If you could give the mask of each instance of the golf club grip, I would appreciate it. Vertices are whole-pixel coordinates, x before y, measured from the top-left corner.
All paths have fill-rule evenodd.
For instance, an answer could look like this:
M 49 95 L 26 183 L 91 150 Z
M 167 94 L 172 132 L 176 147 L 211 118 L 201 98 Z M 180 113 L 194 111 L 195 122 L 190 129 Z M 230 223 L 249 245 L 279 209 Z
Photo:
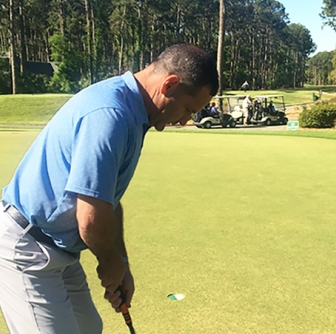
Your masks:
M 120 291 L 120 297 L 122 301 L 119 307 L 126 323 L 128 326 L 132 325 L 132 320 L 125 301 L 125 297 L 124 292 L 123 292 L 121 287 L 117 287 L 119 288 L 116 290 Z

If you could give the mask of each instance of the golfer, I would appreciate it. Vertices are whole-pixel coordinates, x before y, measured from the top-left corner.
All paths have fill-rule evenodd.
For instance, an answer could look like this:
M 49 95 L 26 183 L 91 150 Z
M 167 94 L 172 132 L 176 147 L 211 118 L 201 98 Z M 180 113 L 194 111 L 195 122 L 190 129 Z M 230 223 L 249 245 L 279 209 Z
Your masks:
M 150 126 L 161 132 L 167 124 L 186 124 L 192 114 L 202 109 L 218 91 L 218 78 L 215 62 L 205 51 L 191 44 L 182 44 L 169 47 L 149 66 L 133 75 L 129 72 L 97 83 L 83 90 L 71 98 L 57 113 L 39 135 L 19 164 L 10 183 L 3 189 L 0 213 L 0 304 L 10 332 L 17 334 L 85 334 L 102 333 L 102 321 L 92 301 L 85 274 L 80 263 L 80 252 L 87 248 L 94 254 L 97 260 L 97 273 L 104 290 L 104 296 L 118 312 L 120 303 L 120 292 L 115 290 L 120 286 L 125 293 L 126 303 L 129 308 L 134 291 L 134 281 L 129 267 L 126 248 L 123 238 L 123 211 L 120 201 L 134 173 L 139 158 L 145 135 Z

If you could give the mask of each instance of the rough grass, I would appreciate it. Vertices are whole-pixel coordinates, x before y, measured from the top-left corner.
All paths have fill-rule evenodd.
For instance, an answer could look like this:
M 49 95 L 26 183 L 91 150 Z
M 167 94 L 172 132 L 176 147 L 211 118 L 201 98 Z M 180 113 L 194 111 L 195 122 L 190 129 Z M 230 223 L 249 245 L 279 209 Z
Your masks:
M 124 199 L 125 219 L 125 233 L 132 269 L 136 279 L 137 289 L 131 310 L 135 328 L 138 333 L 238 333 L 284 333 L 289 334 L 336 333 L 335 311 L 336 303 L 335 285 L 336 249 L 335 242 L 336 188 L 335 141 L 314 138 L 233 134 L 168 132 L 160 133 L 149 131 L 139 166 Z M 0 186 L 6 184 L 12 171 L 36 132 L 14 132 L 0 132 L 0 141 L 7 144 L 0 146 L 0 169 L 8 172 L 0 174 Z M 89 252 L 84 252 L 82 259 L 96 304 L 104 320 L 106 334 L 129 332 L 120 315 L 114 313 L 102 297 L 103 293 L 95 274 L 95 261 Z M 183 293 L 187 298 L 178 302 L 169 301 L 166 297 L 171 292 Z M 4 322 L 0 320 L 0 333 L 6 333 Z M 5 167 L 3 161 L 12 161 Z

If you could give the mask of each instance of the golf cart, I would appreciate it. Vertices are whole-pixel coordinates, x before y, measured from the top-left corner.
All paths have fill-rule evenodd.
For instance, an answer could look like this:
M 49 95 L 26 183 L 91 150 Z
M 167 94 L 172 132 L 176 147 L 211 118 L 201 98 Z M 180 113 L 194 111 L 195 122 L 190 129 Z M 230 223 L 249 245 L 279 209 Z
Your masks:
M 195 120 L 193 123 L 196 127 L 201 128 L 209 129 L 214 126 L 216 126 L 227 127 L 228 125 L 233 128 L 236 124 L 235 123 L 229 115 L 225 114 L 224 113 L 221 117 L 220 114 L 216 114 L 218 115 L 213 115 L 205 117 L 199 120 Z
M 285 112 L 286 109 L 283 95 L 266 95 L 262 96 L 255 96 L 253 103 L 253 114 L 250 120 L 252 124 L 258 124 L 270 126 L 271 125 L 286 125 L 288 121 Z
M 209 129 L 214 126 L 221 126 L 224 128 L 228 126 L 232 128 L 239 124 L 244 124 L 244 117 L 242 107 L 242 103 L 246 96 L 240 95 L 227 95 L 225 96 L 217 96 L 214 98 L 219 98 L 224 100 L 223 103 L 223 107 L 224 111 L 221 116 L 219 112 L 217 115 L 210 115 L 209 112 L 206 116 L 204 111 L 201 111 L 200 114 L 201 116 L 202 114 L 206 117 L 200 117 L 197 119 L 195 119 L 193 123 L 196 127 L 201 128 Z
M 215 114 L 211 114 L 210 111 L 205 108 L 195 117 L 193 123 L 196 127 L 201 128 L 209 129 L 214 126 L 228 127 L 227 126 L 233 127 L 236 125 L 233 120 L 230 116 L 225 114 L 222 115 L 221 116 L 219 112 Z
M 243 102 L 246 97 L 246 95 L 229 95 L 225 96 L 218 97 L 224 99 L 224 114 L 228 115 L 232 118 L 235 125 L 243 125 L 244 123 L 244 118 L 245 118 L 243 110 Z

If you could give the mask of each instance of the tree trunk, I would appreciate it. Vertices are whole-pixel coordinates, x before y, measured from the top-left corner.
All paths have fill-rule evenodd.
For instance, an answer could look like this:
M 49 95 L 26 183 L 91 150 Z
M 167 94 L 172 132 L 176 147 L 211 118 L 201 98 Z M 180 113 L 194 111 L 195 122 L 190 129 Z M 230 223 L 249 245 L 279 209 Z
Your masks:
M 151 28 L 150 45 L 150 61 L 148 62 L 152 63 L 154 59 L 155 41 L 155 26 L 156 16 L 157 15 L 153 14 Z
M 264 42 L 264 51 L 263 49 L 264 54 L 264 58 L 262 64 L 262 88 L 267 89 L 269 89 L 268 84 L 268 66 L 269 52 L 268 48 L 269 44 L 269 40 L 268 35 L 269 37 L 269 33 L 267 30 L 266 36 Z
M 26 52 L 25 33 L 24 16 L 24 0 L 20 0 L 19 3 L 19 8 L 20 28 L 20 73 L 23 74 L 24 70 L 24 63 L 27 59 Z
M 90 4 L 91 4 L 90 8 L 91 8 L 90 12 L 91 30 L 91 35 L 92 49 L 92 53 L 95 60 L 97 53 L 96 48 L 96 44 L 95 27 L 95 17 L 93 8 L 92 1 L 90 0 Z
M 3 51 L 1 50 L 6 50 L 7 48 L 8 43 L 7 40 L 5 32 L 2 30 L 0 30 L 0 50 Z
M 237 69 L 239 62 L 239 51 L 240 37 L 236 38 L 234 33 L 232 33 L 231 50 L 231 67 L 230 72 L 231 76 L 230 81 L 231 79 L 231 83 L 230 85 L 231 89 L 237 89 L 238 86 L 237 81 Z
M 143 2 L 142 13 L 142 18 L 141 23 L 142 21 L 141 32 L 140 55 L 140 69 L 144 69 L 148 64 L 148 59 L 147 55 L 148 49 L 148 42 L 149 38 L 148 29 L 148 23 L 149 19 L 148 15 L 149 7 L 146 1 Z
M 94 80 L 93 75 L 93 66 L 92 47 L 92 29 L 91 10 L 91 1 L 89 0 L 85 0 L 86 21 L 87 25 L 87 38 L 88 58 L 88 68 L 90 84 L 93 84 Z
M 143 53 L 143 45 L 142 47 L 143 39 L 143 27 L 142 14 L 142 10 L 141 6 L 139 6 L 138 11 L 138 49 L 139 47 L 138 54 L 138 59 L 137 64 L 138 70 L 142 70 L 143 68 L 143 58 L 144 60 Z
M 46 61 L 49 62 L 50 62 L 50 58 L 49 56 L 51 53 L 49 43 L 49 34 L 47 30 L 44 34 L 44 41 L 46 57 Z
M 12 94 L 16 94 L 16 57 L 15 46 L 15 42 L 14 33 L 15 35 L 14 26 L 14 22 L 15 18 L 14 11 L 14 0 L 10 0 L 9 3 L 9 35 L 10 55 L 11 76 L 12 80 Z
M 256 88 L 256 80 L 255 75 L 256 59 L 255 42 L 255 38 L 253 34 L 252 37 L 252 60 L 251 69 L 252 85 L 252 89 L 255 90 Z
M 293 86 L 294 90 L 296 88 L 297 74 L 297 68 L 298 56 L 296 52 L 295 59 L 294 67 L 293 80 Z
M 180 41 L 180 33 L 181 17 L 181 9 L 179 3 L 177 4 L 176 13 L 176 19 L 175 36 L 175 41 L 178 42 Z
M 120 27 L 120 42 L 119 59 L 119 65 L 118 67 L 119 75 L 122 74 L 123 61 L 124 47 L 124 39 L 123 35 L 124 31 L 124 23 L 126 12 L 126 5 L 124 5 L 122 19 Z
M 60 31 L 63 36 L 65 35 L 65 23 L 64 14 L 63 1 L 65 0 L 58 0 L 58 5 L 59 3 L 58 9 L 58 13 L 60 25 Z
M 223 75 L 224 59 L 223 59 L 225 32 L 225 10 L 226 0 L 219 0 L 219 30 L 218 39 L 217 60 L 217 69 L 219 77 L 219 88 L 217 94 L 218 96 L 222 95 L 223 90 L 224 86 L 223 79 Z M 223 100 L 219 98 L 217 100 L 217 105 L 220 112 L 221 113 L 223 113 Z

